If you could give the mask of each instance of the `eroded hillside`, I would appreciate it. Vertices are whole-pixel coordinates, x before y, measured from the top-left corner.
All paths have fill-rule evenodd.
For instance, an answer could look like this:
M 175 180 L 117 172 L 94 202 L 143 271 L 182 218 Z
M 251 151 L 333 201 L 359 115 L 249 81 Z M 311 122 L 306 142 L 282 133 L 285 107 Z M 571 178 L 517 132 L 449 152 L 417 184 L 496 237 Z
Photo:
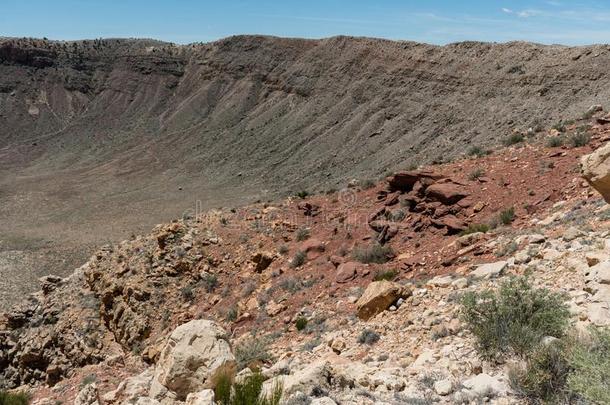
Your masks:
M 95 399 L 111 404 L 211 404 L 209 390 L 214 370 L 227 368 L 245 378 L 253 370 L 262 370 L 267 389 L 275 382 L 281 382 L 288 403 L 336 404 L 475 403 L 517 404 L 526 401 L 508 376 L 518 359 L 492 361 L 482 358 L 476 339 L 460 311 L 463 295 L 497 288 L 513 276 L 527 275 L 533 286 L 559 294 L 565 302 L 566 327 L 585 332 L 589 326 L 610 326 L 608 267 L 608 207 L 580 176 L 578 159 L 608 141 L 610 116 L 594 107 L 590 119 L 558 129 L 546 129 L 536 138 L 514 138 L 510 147 L 444 164 L 400 171 L 377 183 L 362 182 L 329 194 L 295 197 L 233 209 L 213 210 L 155 227 L 151 233 L 101 248 L 68 278 L 45 277 L 41 291 L 5 315 L 0 336 L 0 362 L 4 384 L 12 388 L 28 384 L 38 404 L 72 400 L 78 395 L 77 404 L 92 404 Z
M 147 230 L 154 224 L 194 211 L 198 200 L 204 208 L 235 206 L 302 190 L 317 191 L 343 186 L 351 178 L 372 178 L 401 167 L 450 159 L 475 146 L 485 147 L 496 144 L 514 131 L 535 131 L 567 117 L 579 118 L 590 105 L 606 101 L 610 93 L 607 46 L 571 48 L 520 43 L 499 44 L 463 43 L 440 47 L 414 43 L 343 37 L 315 40 L 245 36 L 228 38 L 214 43 L 180 46 L 144 40 L 102 40 L 64 43 L 24 39 L 0 39 L 0 263 L 3 276 L 6 302 L 31 290 L 38 276 L 51 273 L 67 274 L 98 246 Z

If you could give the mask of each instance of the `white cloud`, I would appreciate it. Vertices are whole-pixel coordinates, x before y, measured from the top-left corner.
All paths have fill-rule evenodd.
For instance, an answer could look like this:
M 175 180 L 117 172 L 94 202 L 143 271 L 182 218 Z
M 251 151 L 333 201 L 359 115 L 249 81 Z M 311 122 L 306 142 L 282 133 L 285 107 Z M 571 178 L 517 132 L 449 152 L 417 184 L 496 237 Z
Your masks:
M 527 9 L 519 11 L 517 11 L 507 8 L 502 8 L 501 10 L 505 13 L 518 16 L 519 17 L 523 18 L 527 18 L 535 16 L 542 14 L 540 11 L 532 9 Z

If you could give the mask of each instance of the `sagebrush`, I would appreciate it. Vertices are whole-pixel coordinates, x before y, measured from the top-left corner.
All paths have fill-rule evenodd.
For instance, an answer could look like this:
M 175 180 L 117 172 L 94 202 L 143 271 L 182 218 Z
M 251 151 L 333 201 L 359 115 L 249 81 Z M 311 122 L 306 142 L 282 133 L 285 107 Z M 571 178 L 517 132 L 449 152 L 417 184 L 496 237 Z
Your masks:
M 484 358 L 491 359 L 510 354 L 525 356 L 535 348 L 543 337 L 550 336 L 559 338 L 564 336 L 569 318 L 569 313 L 565 296 L 542 288 L 534 288 L 526 277 L 516 277 L 503 282 L 497 291 L 470 292 L 465 294 L 462 299 L 461 317 L 476 338 L 476 342 L 480 355 Z

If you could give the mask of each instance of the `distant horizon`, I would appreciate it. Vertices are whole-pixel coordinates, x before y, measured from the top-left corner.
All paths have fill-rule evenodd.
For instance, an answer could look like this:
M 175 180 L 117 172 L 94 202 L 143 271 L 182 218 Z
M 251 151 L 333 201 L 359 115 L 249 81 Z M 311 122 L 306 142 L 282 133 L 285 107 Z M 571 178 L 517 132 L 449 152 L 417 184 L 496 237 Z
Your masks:
M 547 45 L 586 45 L 610 43 L 610 0 L 582 0 L 575 4 L 562 0 L 473 0 L 461 2 L 438 0 L 425 3 L 407 0 L 382 0 L 374 2 L 363 0 L 312 0 L 306 3 L 299 2 L 263 0 L 252 2 L 241 0 L 229 0 L 221 2 L 206 0 L 178 0 L 170 2 L 159 0 L 111 0 L 101 1 L 59 0 L 52 2 L 40 0 L 21 1 L 5 0 L 0 18 L 0 36 L 15 38 L 28 37 L 67 41 L 107 38 L 153 39 L 183 45 L 202 42 L 207 43 L 237 35 L 263 35 L 287 38 L 322 39 L 340 35 L 416 42 L 439 45 L 468 41 L 495 43 L 519 41 Z
M 579 47 L 602 46 L 609 46 L 610 42 L 586 43 L 576 45 L 557 43 L 543 43 L 534 41 L 522 40 L 492 41 L 474 40 L 468 39 L 440 44 L 414 40 L 406 38 L 399 39 L 343 34 L 339 34 L 326 37 L 303 37 L 285 36 L 266 34 L 254 34 L 234 34 L 208 41 L 195 41 L 187 43 L 177 43 L 157 38 L 145 37 L 92 37 L 76 39 L 58 39 L 46 37 L 18 36 L 6 36 L 0 35 L 0 39 L 22 39 L 45 40 L 52 42 L 78 42 L 100 40 L 123 40 L 146 41 L 153 41 L 180 46 L 187 46 L 197 44 L 208 44 L 228 39 L 234 37 L 264 37 L 291 40 L 304 40 L 317 41 L 341 37 L 346 37 L 358 39 L 366 39 L 396 42 L 408 42 L 441 47 L 464 43 L 471 43 L 494 44 L 498 45 L 516 43 L 524 43 L 542 46 Z

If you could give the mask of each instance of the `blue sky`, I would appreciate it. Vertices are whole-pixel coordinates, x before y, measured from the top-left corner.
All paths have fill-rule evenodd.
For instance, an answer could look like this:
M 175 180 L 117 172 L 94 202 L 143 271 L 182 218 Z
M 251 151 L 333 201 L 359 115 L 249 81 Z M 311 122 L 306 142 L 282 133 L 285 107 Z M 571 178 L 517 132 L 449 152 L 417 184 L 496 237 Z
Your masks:
M 265 34 L 289 37 L 317 38 L 343 34 L 411 40 L 439 44 L 468 40 L 495 41 L 525 40 L 543 43 L 577 44 L 610 43 L 610 0 L 550 0 L 506 1 L 489 0 L 465 1 L 352 0 L 214 1 L 175 0 L 171 1 L 145 0 L 0 0 L 0 36 L 25 36 L 67 40 L 103 37 L 147 37 L 180 43 L 205 42 L 236 34 Z

